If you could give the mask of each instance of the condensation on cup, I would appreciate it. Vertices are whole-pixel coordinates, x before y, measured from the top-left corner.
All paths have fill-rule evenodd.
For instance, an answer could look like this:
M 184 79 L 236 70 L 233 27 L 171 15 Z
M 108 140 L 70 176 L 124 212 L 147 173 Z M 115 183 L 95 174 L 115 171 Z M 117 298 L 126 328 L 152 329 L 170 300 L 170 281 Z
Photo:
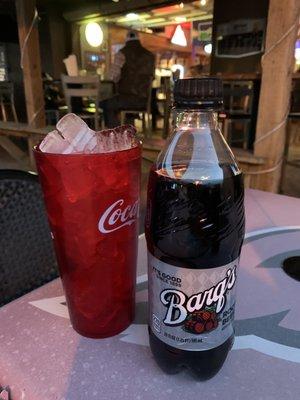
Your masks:
M 59 121 L 55 131 L 49 133 L 34 152 L 48 217 L 54 240 L 54 245 L 72 324 L 75 330 L 83 336 L 95 338 L 107 337 L 120 333 L 133 321 L 135 305 L 135 288 L 138 230 L 141 154 L 141 147 L 135 135 L 135 129 L 130 125 L 94 133 L 80 118 L 73 114 L 68 114 Z

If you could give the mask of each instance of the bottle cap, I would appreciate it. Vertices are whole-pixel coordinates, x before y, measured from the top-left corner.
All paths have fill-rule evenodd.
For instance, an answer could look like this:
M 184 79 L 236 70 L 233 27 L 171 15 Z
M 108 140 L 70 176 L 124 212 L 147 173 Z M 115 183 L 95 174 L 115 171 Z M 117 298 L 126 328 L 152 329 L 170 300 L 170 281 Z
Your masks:
M 204 78 L 191 78 L 179 79 L 175 82 L 174 89 L 174 106 L 181 108 L 220 108 L 223 103 L 223 87 L 221 79 L 213 77 L 208 77 Z

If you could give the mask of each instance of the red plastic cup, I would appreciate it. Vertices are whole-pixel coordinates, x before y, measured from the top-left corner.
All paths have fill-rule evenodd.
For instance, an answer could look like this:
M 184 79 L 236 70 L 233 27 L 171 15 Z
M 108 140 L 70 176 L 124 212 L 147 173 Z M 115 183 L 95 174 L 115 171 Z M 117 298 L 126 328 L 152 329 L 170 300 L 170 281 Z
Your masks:
M 49 221 L 54 240 L 55 249 L 71 320 L 74 329 L 81 335 L 94 338 L 102 338 L 112 336 L 119 333 L 129 326 L 134 317 L 139 203 L 141 156 L 141 148 L 138 146 L 127 150 L 108 153 L 92 154 L 56 154 L 44 153 L 36 148 L 34 152 Z

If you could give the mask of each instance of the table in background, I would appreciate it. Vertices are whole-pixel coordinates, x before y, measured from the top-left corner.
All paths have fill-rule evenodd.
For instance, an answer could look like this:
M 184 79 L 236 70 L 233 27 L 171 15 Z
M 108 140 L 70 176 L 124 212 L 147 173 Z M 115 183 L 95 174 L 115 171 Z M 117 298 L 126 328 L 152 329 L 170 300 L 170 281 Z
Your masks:
M 165 375 L 158 367 L 152 357 L 148 345 L 146 322 L 147 297 L 146 248 L 144 236 L 140 236 L 137 287 L 137 310 L 135 322 L 123 333 L 113 338 L 98 340 L 83 338 L 71 329 L 60 280 L 56 280 L 5 306 L 0 309 L 0 386 L 10 386 L 13 400 L 29 399 L 34 400 L 117 400 L 121 399 L 136 400 L 196 399 L 255 400 L 295 400 L 299 398 L 300 388 L 300 326 L 299 283 L 285 274 L 281 267 L 282 260 L 293 255 L 300 255 L 300 200 L 259 191 L 247 190 L 246 197 L 247 234 L 243 249 L 239 274 L 236 316 L 236 337 L 234 347 L 220 373 L 210 381 L 198 382 L 185 372 L 174 376 Z

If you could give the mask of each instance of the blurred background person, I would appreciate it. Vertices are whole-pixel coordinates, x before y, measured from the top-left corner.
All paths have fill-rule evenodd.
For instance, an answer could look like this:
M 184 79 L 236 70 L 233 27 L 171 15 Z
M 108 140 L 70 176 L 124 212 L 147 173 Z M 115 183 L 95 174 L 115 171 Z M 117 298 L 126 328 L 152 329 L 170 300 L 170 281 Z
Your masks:
M 133 31 L 129 31 L 127 35 L 125 46 L 115 55 L 114 63 L 112 64 L 110 74 L 110 79 L 116 83 L 117 95 L 104 101 L 99 105 L 103 108 L 105 124 L 108 128 L 112 128 L 120 124 L 119 115 L 119 111 L 124 110 L 142 110 L 146 108 L 147 103 L 155 68 L 155 58 L 153 54 L 142 46 L 137 33 Z M 127 123 L 133 123 L 133 115 Z

